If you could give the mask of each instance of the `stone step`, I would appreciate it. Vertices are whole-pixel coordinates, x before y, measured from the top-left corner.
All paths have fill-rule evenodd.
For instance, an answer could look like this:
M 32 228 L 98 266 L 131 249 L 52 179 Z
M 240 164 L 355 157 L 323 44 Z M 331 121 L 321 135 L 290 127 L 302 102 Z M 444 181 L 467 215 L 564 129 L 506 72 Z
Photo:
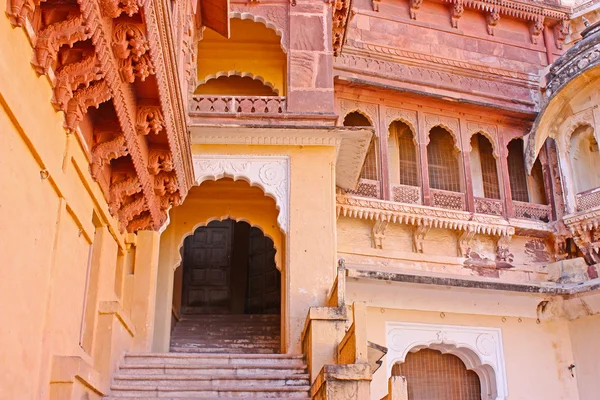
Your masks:
M 250 376 L 216 376 L 194 375 L 137 375 L 117 374 L 114 378 L 114 386 L 140 387 L 145 389 L 162 387 L 177 388 L 181 387 L 188 388 L 192 384 L 196 387 L 206 387 L 211 388 L 216 386 L 220 387 L 223 386 L 249 387 L 254 388 L 261 387 L 266 385 L 270 387 L 286 387 L 291 386 L 296 387 L 309 385 L 309 374 L 295 375 L 291 377 L 280 375 L 262 375 L 258 374 Z
M 175 366 L 178 365 L 202 365 L 221 366 L 225 365 L 234 366 L 251 366 L 274 365 L 292 367 L 305 367 L 304 355 L 270 354 L 246 354 L 242 353 L 234 354 L 182 353 L 129 353 L 125 355 L 123 366 L 124 365 L 130 366 L 135 365 L 154 365 L 158 364 L 162 365 L 167 364 Z
M 280 341 L 276 339 L 272 339 L 268 340 L 264 339 L 262 340 L 242 339 L 235 339 L 221 338 L 207 339 L 200 342 L 196 339 L 190 338 L 178 338 L 172 341 L 172 345 L 183 344 L 191 344 L 222 345 L 233 345 L 231 346 L 240 345 L 279 345 Z
M 306 370 L 306 365 L 302 365 L 296 368 L 278 365 L 277 364 L 254 366 L 240 365 L 242 366 L 232 365 L 215 366 L 213 365 L 181 365 L 160 364 L 156 365 L 122 365 L 118 371 L 129 376 L 148 375 L 172 375 L 179 376 L 184 375 L 217 377 L 222 376 L 238 376 L 242 377 L 262 374 L 267 375 L 275 375 L 293 377 L 304 374 Z
M 279 353 L 279 349 L 265 347 L 265 348 L 256 347 L 246 348 L 248 349 L 240 348 L 216 347 L 212 348 L 206 347 L 192 347 L 179 346 L 175 347 L 171 347 L 169 351 L 176 353 L 192 354 L 196 353 L 213 354 L 253 354 L 268 355 L 275 354 Z
M 283 387 L 264 385 L 257 387 L 241 387 L 240 385 L 230 386 L 200 386 L 191 384 L 184 388 L 174 388 L 170 386 L 162 386 L 146 388 L 140 388 L 127 385 L 113 385 L 111 389 L 111 398 L 137 398 L 141 397 L 146 398 L 204 398 L 208 397 L 219 398 L 227 397 L 234 398 L 307 398 L 310 388 L 309 386 L 295 386 Z

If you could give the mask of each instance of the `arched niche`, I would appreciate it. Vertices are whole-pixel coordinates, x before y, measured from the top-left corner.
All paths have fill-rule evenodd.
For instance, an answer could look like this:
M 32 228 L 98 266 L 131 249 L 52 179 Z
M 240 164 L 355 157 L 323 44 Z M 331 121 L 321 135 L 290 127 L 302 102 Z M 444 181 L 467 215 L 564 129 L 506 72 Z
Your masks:
M 377 181 L 379 180 L 379 172 L 378 141 L 376 137 L 374 136 L 371 141 L 361 171 L 360 178 L 368 180 Z M 352 111 L 346 114 L 343 120 L 343 126 L 350 127 L 373 127 L 373 121 L 363 112 L 356 110 L 357 111 Z
M 408 353 L 413 352 L 426 348 L 437 350 L 443 353 L 450 353 L 460 358 L 467 368 L 477 373 L 481 384 L 482 400 L 506 400 L 508 396 L 508 391 L 502 342 L 501 330 L 496 328 L 473 327 L 430 324 L 395 322 L 386 322 L 386 344 L 388 351 L 386 356 L 387 372 L 388 379 L 392 373 L 392 369 L 395 364 L 404 362 Z
M 470 162 L 473 191 L 473 195 L 476 197 L 492 199 L 500 199 L 500 181 L 498 173 L 499 169 L 497 165 L 498 160 L 494 150 L 494 146 L 488 135 L 479 132 L 472 135 L 470 141 Z
M 427 149 L 429 181 L 431 189 L 444 190 L 454 192 L 462 192 L 462 174 L 460 158 L 460 150 L 456 138 L 451 131 L 442 125 L 436 125 L 429 130 Z
M 575 128 L 569 139 L 569 159 L 572 171 L 572 180 L 575 193 L 582 193 L 600 187 L 600 152 L 598 147 L 598 143 L 595 137 L 593 128 L 589 125 L 585 124 Z
M 235 13 L 231 21 L 231 33 L 230 38 L 226 38 L 209 29 L 203 31 L 202 39 L 198 42 L 197 61 L 197 79 L 200 85 L 195 88 L 195 92 L 205 95 L 260 95 L 264 92 L 235 93 L 235 89 L 243 81 L 245 86 L 239 89 L 251 90 L 259 81 L 268 86 L 272 86 L 273 92 L 280 96 L 286 96 L 287 66 L 287 56 L 282 45 L 281 33 L 274 29 L 274 26 L 263 19 L 247 13 Z M 251 81 L 239 79 L 245 77 L 258 77 Z M 210 89 L 215 92 L 209 94 Z
M 420 186 L 419 156 L 418 151 L 416 133 L 408 122 L 402 119 L 396 119 L 389 124 L 388 131 L 388 153 L 390 169 L 390 184 L 395 185 L 411 186 L 415 187 Z

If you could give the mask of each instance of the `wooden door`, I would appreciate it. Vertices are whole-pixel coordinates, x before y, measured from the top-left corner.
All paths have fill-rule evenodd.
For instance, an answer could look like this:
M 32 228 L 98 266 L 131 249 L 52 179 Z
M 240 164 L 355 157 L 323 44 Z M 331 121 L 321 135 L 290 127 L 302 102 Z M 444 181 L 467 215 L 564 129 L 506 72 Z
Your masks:
M 230 307 L 231 253 L 233 225 L 233 220 L 212 222 L 205 227 L 196 230 L 193 236 L 187 238 L 184 247 L 184 268 L 182 305 L 183 313 L 223 314 L 229 313 Z
M 268 238 L 257 228 L 251 228 L 249 238 L 248 286 L 247 290 L 246 307 L 245 311 L 249 314 L 280 314 L 280 300 L 281 296 L 280 285 L 280 274 L 275 265 L 275 251 L 272 240 Z

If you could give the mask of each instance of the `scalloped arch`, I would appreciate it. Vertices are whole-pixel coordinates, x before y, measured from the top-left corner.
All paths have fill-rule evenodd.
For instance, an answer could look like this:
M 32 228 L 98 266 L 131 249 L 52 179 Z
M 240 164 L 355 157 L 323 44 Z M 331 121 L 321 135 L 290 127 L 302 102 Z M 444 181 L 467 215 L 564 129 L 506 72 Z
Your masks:
M 469 154 L 472 150 L 472 147 L 471 142 L 472 138 L 477 134 L 481 134 L 483 136 L 489 141 L 492 146 L 492 153 L 495 159 L 498 160 L 499 158 L 499 151 L 498 146 L 493 135 L 486 131 L 482 129 L 478 129 L 480 130 L 474 131 L 470 134 L 468 143 L 469 145 L 469 150 L 468 148 Z
M 387 128 L 388 135 L 388 137 L 390 133 L 390 129 L 393 123 L 398 122 L 400 122 L 408 126 L 411 131 L 416 144 L 417 138 L 417 131 L 414 126 L 413 123 L 406 118 L 405 117 L 397 116 L 399 117 L 395 117 L 389 121 Z
M 432 130 L 437 127 L 441 128 L 446 131 L 450 134 L 453 140 L 454 146 L 455 149 L 460 152 L 462 151 L 459 140 L 458 136 L 455 133 L 452 128 L 450 128 L 447 124 L 441 123 L 437 123 L 429 127 L 427 132 L 426 139 L 426 144 L 427 146 L 430 142 L 430 135 Z
M 287 49 L 284 42 L 284 38 L 285 36 L 283 31 L 273 23 L 269 21 L 264 17 L 247 12 L 231 11 L 230 14 L 230 18 L 234 18 L 242 20 L 250 20 L 262 24 L 267 28 L 273 30 L 280 39 L 280 45 L 283 51 L 283 52 L 287 54 Z
M 589 127 L 592 131 L 592 135 L 596 138 L 596 133 L 593 124 L 588 121 L 580 119 L 576 119 L 569 124 L 567 131 L 563 138 L 563 142 L 564 148 L 566 152 L 570 151 L 571 145 L 571 139 L 576 130 L 582 127 Z
M 353 113 L 357 113 L 365 117 L 369 122 L 371 127 L 375 127 L 374 120 L 373 122 L 373 117 L 369 115 L 370 114 L 360 109 L 360 107 L 356 107 L 351 109 L 345 111 L 345 112 L 344 116 L 342 120 L 342 125 L 345 120 L 347 116 Z
M 186 238 L 194 234 L 195 231 L 199 228 L 204 227 L 214 221 L 222 221 L 227 219 L 231 219 L 237 222 L 246 222 L 252 227 L 258 228 L 262 232 L 264 236 L 268 238 L 273 242 L 273 246 L 276 252 L 275 260 L 276 266 L 279 271 L 282 271 L 282 267 L 281 263 L 282 261 L 279 256 L 280 249 L 278 247 L 275 238 L 268 234 L 264 228 L 260 224 L 256 224 L 246 218 L 233 216 L 230 214 L 219 217 L 211 217 L 194 225 L 191 230 L 183 234 L 178 242 L 175 261 L 172 270 L 174 270 L 181 265 L 182 258 L 181 253 Z
M 220 71 L 214 74 L 208 74 L 204 79 L 197 81 L 197 88 L 202 85 L 207 83 L 208 81 L 222 77 L 226 77 L 237 76 L 244 78 L 248 77 L 252 79 L 260 82 L 264 85 L 268 87 L 277 95 L 279 95 L 279 89 L 276 88 L 274 84 L 270 82 L 265 80 L 262 76 L 250 72 L 234 70 L 230 70 L 228 71 Z

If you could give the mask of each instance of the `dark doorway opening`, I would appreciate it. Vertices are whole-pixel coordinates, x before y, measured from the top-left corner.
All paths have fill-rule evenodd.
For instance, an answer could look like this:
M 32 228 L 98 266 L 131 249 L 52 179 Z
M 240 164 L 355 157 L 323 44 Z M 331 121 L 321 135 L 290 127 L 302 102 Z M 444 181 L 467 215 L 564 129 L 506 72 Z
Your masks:
M 195 230 L 193 234 L 185 239 L 182 251 L 181 271 L 176 271 L 174 302 L 179 308 L 179 319 L 174 322 L 171 344 L 171 351 L 188 352 L 239 352 L 274 353 L 280 351 L 281 275 L 275 264 L 275 249 L 272 240 L 264 235 L 260 229 L 251 226 L 247 223 L 227 219 L 222 221 L 214 221 Z

